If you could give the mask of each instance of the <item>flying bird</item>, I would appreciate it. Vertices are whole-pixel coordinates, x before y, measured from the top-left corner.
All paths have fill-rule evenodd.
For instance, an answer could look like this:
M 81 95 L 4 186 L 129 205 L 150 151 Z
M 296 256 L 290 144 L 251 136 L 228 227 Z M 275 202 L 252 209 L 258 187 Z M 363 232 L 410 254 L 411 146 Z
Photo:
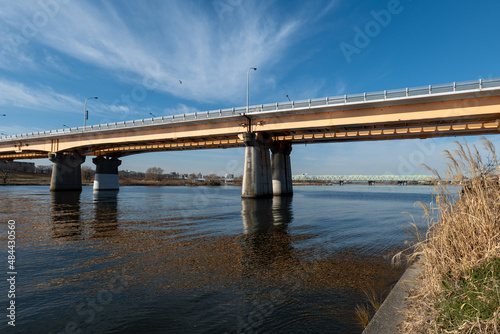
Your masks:
M 180 84 L 182 84 L 182 80 L 179 80 Z

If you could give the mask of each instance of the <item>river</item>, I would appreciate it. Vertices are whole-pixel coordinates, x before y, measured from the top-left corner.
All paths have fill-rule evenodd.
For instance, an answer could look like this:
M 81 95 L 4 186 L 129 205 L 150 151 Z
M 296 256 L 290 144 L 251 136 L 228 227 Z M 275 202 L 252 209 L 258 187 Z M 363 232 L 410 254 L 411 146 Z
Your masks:
M 7 269 L 1 271 L 1 333 L 360 333 L 362 329 L 354 315 L 355 306 L 366 301 L 362 289 L 387 291 L 402 274 L 403 268 L 391 266 L 390 259 L 411 238 L 406 229 L 411 218 L 405 211 L 412 213 L 418 225 L 425 226 L 419 217 L 424 213 L 414 202 L 431 203 L 432 186 L 395 186 L 335 185 L 331 186 L 296 186 L 294 197 L 242 201 L 240 187 L 122 187 L 120 191 L 94 194 L 91 187 L 85 187 L 81 193 L 65 192 L 52 194 L 46 186 L 5 186 L 0 188 L 1 239 L 3 268 L 7 268 L 7 220 L 14 220 L 16 227 L 16 327 L 7 326 Z

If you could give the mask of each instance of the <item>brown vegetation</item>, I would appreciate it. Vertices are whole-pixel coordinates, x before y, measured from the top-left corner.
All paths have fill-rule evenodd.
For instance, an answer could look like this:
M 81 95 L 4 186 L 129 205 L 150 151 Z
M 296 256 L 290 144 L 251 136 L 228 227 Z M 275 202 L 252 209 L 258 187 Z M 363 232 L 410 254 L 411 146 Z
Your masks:
M 498 333 L 500 329 L 500 287 L 500 187 L 498 181 L 500 170 L 494 147 L 490 141 L 483 139 L 483 148 L 488 157 L 486 162 L 477 147 L 457 142 L 457 150 L 444 152 L 449 163 L 445 178 L 463 185 L 461 193 L 455 195 L 448 186 L 438 185 L 435 208 L 429 208 L 424 205 L 429 226 L 425 238 L 421 238 L 413 247 L 412 259 L 420 258 L 420 262 L 423 267 L 417 290 L 413 291 L 407 319 L 400 328 L 402 333 Z M 438 173 L 434 170 L 435 174 L 440 181 Z
M 51 174 L 26 173 L 20 172 L 10 172 L 7 176 L 0 184 L 11 185 L 50 185 Z

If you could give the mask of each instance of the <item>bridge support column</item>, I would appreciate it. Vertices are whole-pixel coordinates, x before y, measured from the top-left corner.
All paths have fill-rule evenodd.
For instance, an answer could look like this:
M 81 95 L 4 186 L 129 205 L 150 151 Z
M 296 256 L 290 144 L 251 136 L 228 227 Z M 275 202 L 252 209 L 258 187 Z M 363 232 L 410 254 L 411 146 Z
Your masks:
M 95 176 L 93 189 L 94 191 L 109 190 L 119 190 L 119 181 L 118 168 L 121 164 L 121 160 L 114 158 L 107 158 L 100 156 L 99 157 L 93 158 L 93 162 L 96 166 L 96 172 Z
M 288 142 L 274 142 L 271 147 L 272 155 L 271 159 L 272 179 L 273 195 L 278 196 L 289 196 L 293 195 L 292 178 L 291 168 L 290 155 L 292 148 L 291 144 Z
M 267 144 L 268 138 L 263 134 L 244 133 L 241 136 L 245 144 L 245 157 L 242 190 L 242 197 L 247 198 L 255 198 L 272 196 L 272 191 L 271 170 L 269 149 Z
M 53 164 L 50 189 L 52 191 L 57 191 L 76 190 L 81 191 L 82 187 L 81 176 L 81 165 L 85 160 L 85 158 L 73 152 L 74 153 L 59 153 L 49 154 L 49 159 Z

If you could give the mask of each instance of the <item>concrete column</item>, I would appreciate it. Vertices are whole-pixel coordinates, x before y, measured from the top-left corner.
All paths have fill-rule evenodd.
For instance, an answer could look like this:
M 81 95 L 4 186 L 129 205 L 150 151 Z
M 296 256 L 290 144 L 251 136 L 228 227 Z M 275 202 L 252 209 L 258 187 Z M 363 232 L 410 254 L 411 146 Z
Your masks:
M 49 159 L 53 164 L 50 189 L 52 191 L 62 191 L 73 190 L 81 191 L 82 187 L 81 176 L 81 165 L 85 160 L 85 158 L 73 152 L 74 153 L 59 153 L 49 154 Z
M 272 155 L 271 167 L 272 169 L 272 179 L 273 195 L 278 196 L 288 196 L 293 195 L 292 176 L 291 170 L 290 155 L 292 148 L 291 144 L 287 142 L 274 142 L 271 147 Z
M 93 158 L 93 162 L 96 166 L 96 171 L 93 191 L 107 190 L 119 190 L 119 181 L 118 168 L 121 164 L 121 160 L 114 158 L 107 158 L 100 156 L 99 157 Z
M 242 197 L 247 198 L 255 198 L 272 196 L 272 186 L 271 175 L 270 158 L 268 146 L 268 138 L 262 134 L 245 133 L 241 135 L 246 147 L 245 150 L 245 158 L 242 191 Z

